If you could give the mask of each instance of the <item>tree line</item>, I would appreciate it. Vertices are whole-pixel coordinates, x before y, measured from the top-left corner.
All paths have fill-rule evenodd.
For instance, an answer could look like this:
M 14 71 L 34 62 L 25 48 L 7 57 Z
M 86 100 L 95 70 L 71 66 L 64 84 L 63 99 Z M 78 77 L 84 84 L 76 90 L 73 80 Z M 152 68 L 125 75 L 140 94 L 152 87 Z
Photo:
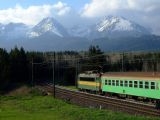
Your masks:
M 44 61 L 43 53 L 39 52 L 26 52 L 23 48 L 19 48 L 15 47 L 13 50 L 12 48 L 10 52 L 9 52 L 4 49 L 0 48 L 0 91 L 7 90 L 11 89 L 19 85 L 26 84 L 30 85 L 32 81 L 32 63 L 31 65 L 33 58 L 35 62 L 40 62 Z
M 53 55 L 55 52 L 30 52 L 26 51 L 22 48 L 18 48 L 16 47 L 9 52 L 4 49 L 0 48 L 0 91 L 5 91 L 13 88 L 16 86 L 24 84 L 32 85 L 43 82 L 52 82 L 53 78 L 53 58 L 56 62 L 55 65 L 55 69 L 54 73 L 55 73 L 56 84 L 63 85 L 72 85 L 76 84 L 77 75 L 81 72 L 93 70 L 97 70 L 97 72 L 105 72 L 112 71 L 116 72 L 137 71 L 141 72 L 142 71 L 160 71 L 160 52 L 148 52 L 144 53 L 144 52 L 113 53 L 105 53 L 97 46 L 90 46 L 87 51 L 70 51 L 56 52 L 56 54 L 55 59 Z

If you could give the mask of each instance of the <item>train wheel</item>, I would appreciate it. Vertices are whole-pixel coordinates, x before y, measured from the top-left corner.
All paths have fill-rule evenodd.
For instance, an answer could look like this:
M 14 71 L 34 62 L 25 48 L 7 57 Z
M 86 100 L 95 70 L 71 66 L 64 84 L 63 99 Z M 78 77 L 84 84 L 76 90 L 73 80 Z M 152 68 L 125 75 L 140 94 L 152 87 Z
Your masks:
M 111 94 L 106 92 L 105 95 L 107 97 L 111 97 Z

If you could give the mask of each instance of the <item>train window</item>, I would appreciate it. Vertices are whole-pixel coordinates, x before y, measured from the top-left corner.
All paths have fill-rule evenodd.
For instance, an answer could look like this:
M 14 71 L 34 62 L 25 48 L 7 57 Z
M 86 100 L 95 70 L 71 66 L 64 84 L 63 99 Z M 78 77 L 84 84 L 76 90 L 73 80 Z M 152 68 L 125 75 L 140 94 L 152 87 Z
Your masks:
M 140 81 L 139 84 L 139 88 L 143 88 L 143 81 Z
M 116 86 L 119 86 L 119 80 L 116 80 Z
M 128 87 L 128 81 L 125 81 L 124 86 L 127 87 Z
M 136 81 L 134 81 L 134 88 L 137 88 L 138 86 L 138 82 Z
M 108 83 L 108 80 L 105 80 L 105 85 L 109 84 Z
M 151 82 L 151 89 L 155 89 L 155 82 Z
M 108 85 L 111 85 L 111 80 L 108 80 Z
M 120 82 L 120 86 L 123 86 L 123 81 L 121 80 Z
M 145 89 L 149 89 L 149 82 L 145 82 Z
M 133 85 L 132 81 L 129 81 L 129 87 L 133 87 Z
M 80 77 L 80 81 L 95 81 L 95 78 L 85 77 Z
M 115 86 L 115 80 L 112 80 L 112 85 Z

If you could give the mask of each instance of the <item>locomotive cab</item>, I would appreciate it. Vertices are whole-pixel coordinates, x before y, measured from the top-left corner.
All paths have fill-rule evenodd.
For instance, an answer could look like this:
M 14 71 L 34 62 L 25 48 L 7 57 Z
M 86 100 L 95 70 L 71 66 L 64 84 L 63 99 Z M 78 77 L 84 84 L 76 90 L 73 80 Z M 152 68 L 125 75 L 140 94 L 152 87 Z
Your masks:
M 90 71 L 88 72 L 87 72 L 79 74 L 78 79 L 78 87 L 80 90 L 94 92 L 99 92 L 101 87 L 101 82 L 100 75 L 96 73 L 94 73 Z

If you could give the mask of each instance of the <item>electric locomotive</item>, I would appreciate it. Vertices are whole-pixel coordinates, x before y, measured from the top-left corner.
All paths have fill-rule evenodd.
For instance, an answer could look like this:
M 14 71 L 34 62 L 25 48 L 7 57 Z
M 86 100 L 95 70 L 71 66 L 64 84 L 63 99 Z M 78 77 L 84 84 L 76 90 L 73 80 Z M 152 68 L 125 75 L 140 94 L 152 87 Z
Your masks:
M 92 72 L 93 71 L 87 71 L 87 72 L 79 74 L 78 79 L 78 88 L 83 91 L 97 92 L 101 91 L 101 78 L 100 74 Z

